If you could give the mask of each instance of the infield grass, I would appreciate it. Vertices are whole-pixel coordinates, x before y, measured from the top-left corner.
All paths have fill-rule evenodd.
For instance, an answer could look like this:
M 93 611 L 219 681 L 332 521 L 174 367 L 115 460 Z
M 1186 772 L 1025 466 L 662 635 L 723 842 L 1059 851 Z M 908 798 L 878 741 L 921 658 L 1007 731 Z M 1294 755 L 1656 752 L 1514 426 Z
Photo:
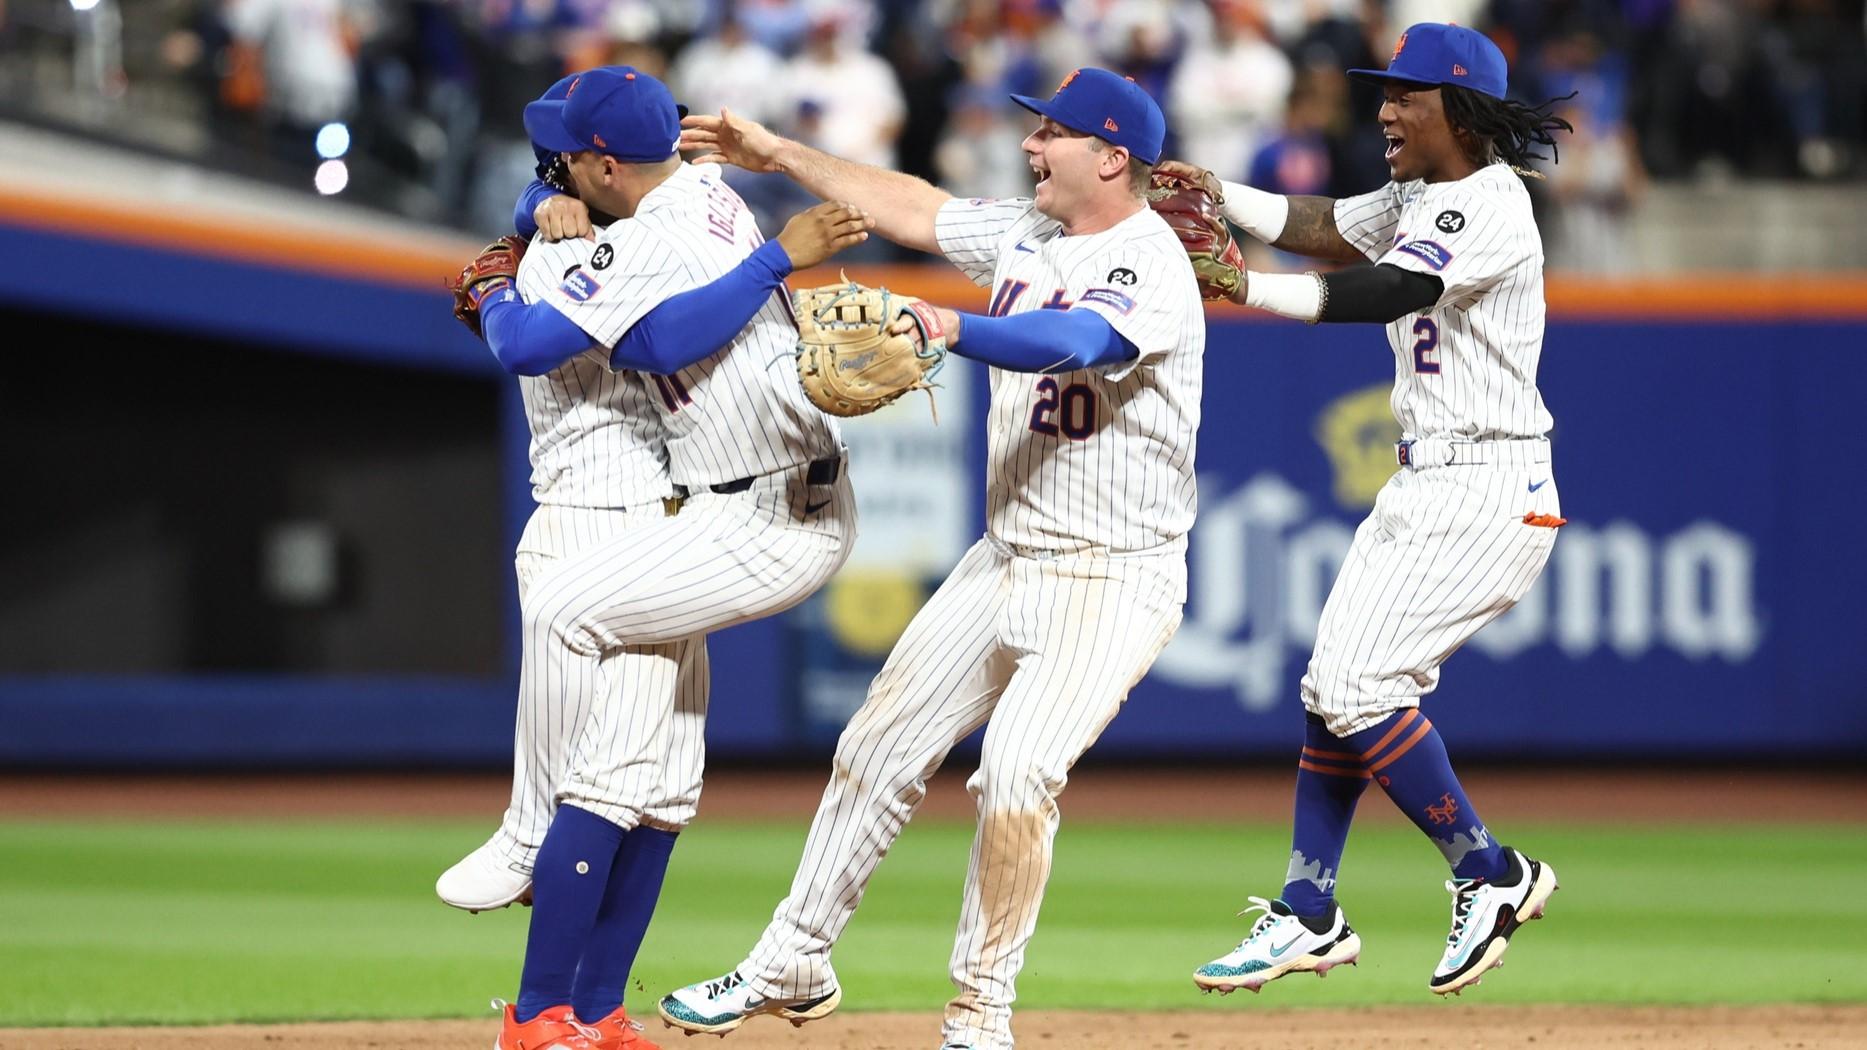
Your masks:
M 477 1016 L 491 996 L 513 997 L 529 911 L 517 908 L 470 917 L 442 906 L 430 892 L 435 875 L 481 839 L 483 824 L 0 823 L 0 1026 Z M 1867 839 L 1856 826 L 1735 828 L 1515 826 L 1512 841 L 1554 864 L 1563 880 L 1547 920 L 1527 927 L 1502 970 L 1464 999 L 1516 1003 L 1867 1001 L 1867 899 L 1843 890 L 1867 870 Z M 1342 899 L 1366 944 L 1361 965 L 1320 980 L 1303 974 L 1271 985 L 1260 999 L 1198 995 L 1190 970 L 1231 947 L 1248 925 L 1233 915 L 1249 895 L 1276 892 L 1289 846 L 1280 825 L 1138 825 L 1065 821 L 1042 921 L 1019 986 L 1021 1007 L 1250 1010 L 1259 1002 L 1280 1005 L 1420 1003 L 1449 921 L 1439 855 L 1410 828 L 1376 824 L 1358 829 L 1346 859 Z M 645 1014 L 661 992 L 729 969 L 751 945 L 787 887 L 805 832 L 803 817 L 792 823 L 703 822 L 683 836 L 627 1001 Z M 936 1010 L 951 993 L 945 975 L 972 827 L 930 822 L 911 825 L 886 861 L 835 956 L 848 1008 Z

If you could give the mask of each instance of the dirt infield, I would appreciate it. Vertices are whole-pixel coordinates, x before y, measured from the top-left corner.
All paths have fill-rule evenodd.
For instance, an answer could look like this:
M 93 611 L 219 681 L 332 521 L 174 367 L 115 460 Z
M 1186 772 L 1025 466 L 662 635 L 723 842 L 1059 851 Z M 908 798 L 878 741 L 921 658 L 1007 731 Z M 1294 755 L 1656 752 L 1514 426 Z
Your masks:
M 1446 1048 L 1534 1047 L 1538 1048 L 1733 1048 L 1792 1047 L 1819 1050 L 1860 1047 L 1867 1038 L 1867 1006 L 1804 1006 L 1664 1008 L 1495 1007 L 1440 1003 L 1418 1007 L 1335 1010 L 1276 1010 L 1242 1002 L 1238 1011 L 1171 1014 L 1032 1011 L 1018 1014 L 1020 1045 L 1057 1050 L 1335 1050 L 1355 1046 Z M 496 1034 L 496 1020 L 480 1021 L 358 1023 L 188 1028 L 44 1029 L 0 1033 L 0 1050 L 251 1050 L 427 1050 L 434 1047 L 484 1047 Z M 691 1043 L 654 1021 L 646 1034 L 671 1049 L 721 1046 L 742 1050 L 927 1050 L 938 1035 L 938 1014 L 842 1014 L 797 1030 L 777 1022 L 755 1021 L 720 1044 L 706 1038 Z
M 505 775 L 43 776 L 0 774 L 0 813 L 15 818 L 67 816 L 128 817 L 497 817 L 507 803 L 509 780 Z M 1617 772 L 1548 770 L 1478 771 L 1462 777 L 1493 822 L 1514 819 L 1675 823 L 1775 821 L 1867 822 L 1867 777 L 1858 774 L 1698 771 Z M 1193 819 L 1205 821 L 1287 821 L 1294 779 L 1288 770 L 1146 770 L 1087 768 L 1074 772 L 1061 801 L 1066 819 Z M 809 818 L 824 786 L 823 770 L 708 773 L 701 819 Z M 964 790 L 965 770 L 943 770 L 932 782 L 920 816 L 934 819 L 971 818 L 974 805 Z M 1402 820 L 1389 806 L 1370 806 L 1360 819 L 1374 822 Z

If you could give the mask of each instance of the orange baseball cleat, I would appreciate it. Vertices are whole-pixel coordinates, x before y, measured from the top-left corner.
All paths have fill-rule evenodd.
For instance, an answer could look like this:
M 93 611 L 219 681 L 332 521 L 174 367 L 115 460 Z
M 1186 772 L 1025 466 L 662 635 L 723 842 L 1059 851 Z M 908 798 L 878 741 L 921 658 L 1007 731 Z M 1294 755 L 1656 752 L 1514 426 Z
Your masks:
M 494 999 L 494 1006 L 503 1012 L 503 1026 L 493 1050 L 596 1050 L 598 1044 L 590 1036 L 593 1030 L 577 1022 L 569 1005 L 550 1007 L 527 1022 L 519 1023 L 516 1019 L 514 1006 Z M 604 1048 L 623 1044 L 603 1043 Z

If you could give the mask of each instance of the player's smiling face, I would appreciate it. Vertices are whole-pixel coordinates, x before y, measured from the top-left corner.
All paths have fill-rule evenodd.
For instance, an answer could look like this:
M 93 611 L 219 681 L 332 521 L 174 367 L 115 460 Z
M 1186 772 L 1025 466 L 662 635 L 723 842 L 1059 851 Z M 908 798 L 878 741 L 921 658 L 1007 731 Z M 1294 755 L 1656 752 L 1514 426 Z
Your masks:
M 1441 91 L 1437 88 L 1391 82 L 1383 85 L 1384 100 L 1379 112 L 1379 119 L 1386 142 L 1386 157 L 1393 179 L 1398 182 L 1424 179 L 1430 182 L 1446 179 L 1464 156 L 1444 111 Z
M 1065 127 L 1046 117 L 1021 144 L 1036 180 L 1034 199 L 1038 212 L 1065 223 L 1066 229 L 1105 192 L 1106 172 L 1123 172 L 1126 164 L 1125 152 L 1106 146 L 1096 150 L 1097 139 Z

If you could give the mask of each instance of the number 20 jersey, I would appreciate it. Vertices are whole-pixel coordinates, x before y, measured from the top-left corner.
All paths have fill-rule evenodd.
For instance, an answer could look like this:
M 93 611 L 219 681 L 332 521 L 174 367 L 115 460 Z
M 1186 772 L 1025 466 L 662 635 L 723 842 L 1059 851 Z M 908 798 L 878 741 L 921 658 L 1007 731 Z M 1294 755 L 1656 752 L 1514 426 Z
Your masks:
M 1196 513 L 1195 446 L 1200 414 L 1205 321 L 1194 273 L 1178 237 L 1146 206 L 1102 233 L 1068 235 L 1029 200 L 951 200 L 942 206 L 935 222 L 940 250 L 975 283 L 992 289 L 988 313 L 1001 317 L 1041 309 L 1092 310 L 1139 350 L 1138 358 L 1102 368 L 1041 375 L 990 368 L 986 525 L 991 535 L 1009 544 L 1048 550 L 1077 550 L 1093 546 L 1128 552 L 1182 543 Z

